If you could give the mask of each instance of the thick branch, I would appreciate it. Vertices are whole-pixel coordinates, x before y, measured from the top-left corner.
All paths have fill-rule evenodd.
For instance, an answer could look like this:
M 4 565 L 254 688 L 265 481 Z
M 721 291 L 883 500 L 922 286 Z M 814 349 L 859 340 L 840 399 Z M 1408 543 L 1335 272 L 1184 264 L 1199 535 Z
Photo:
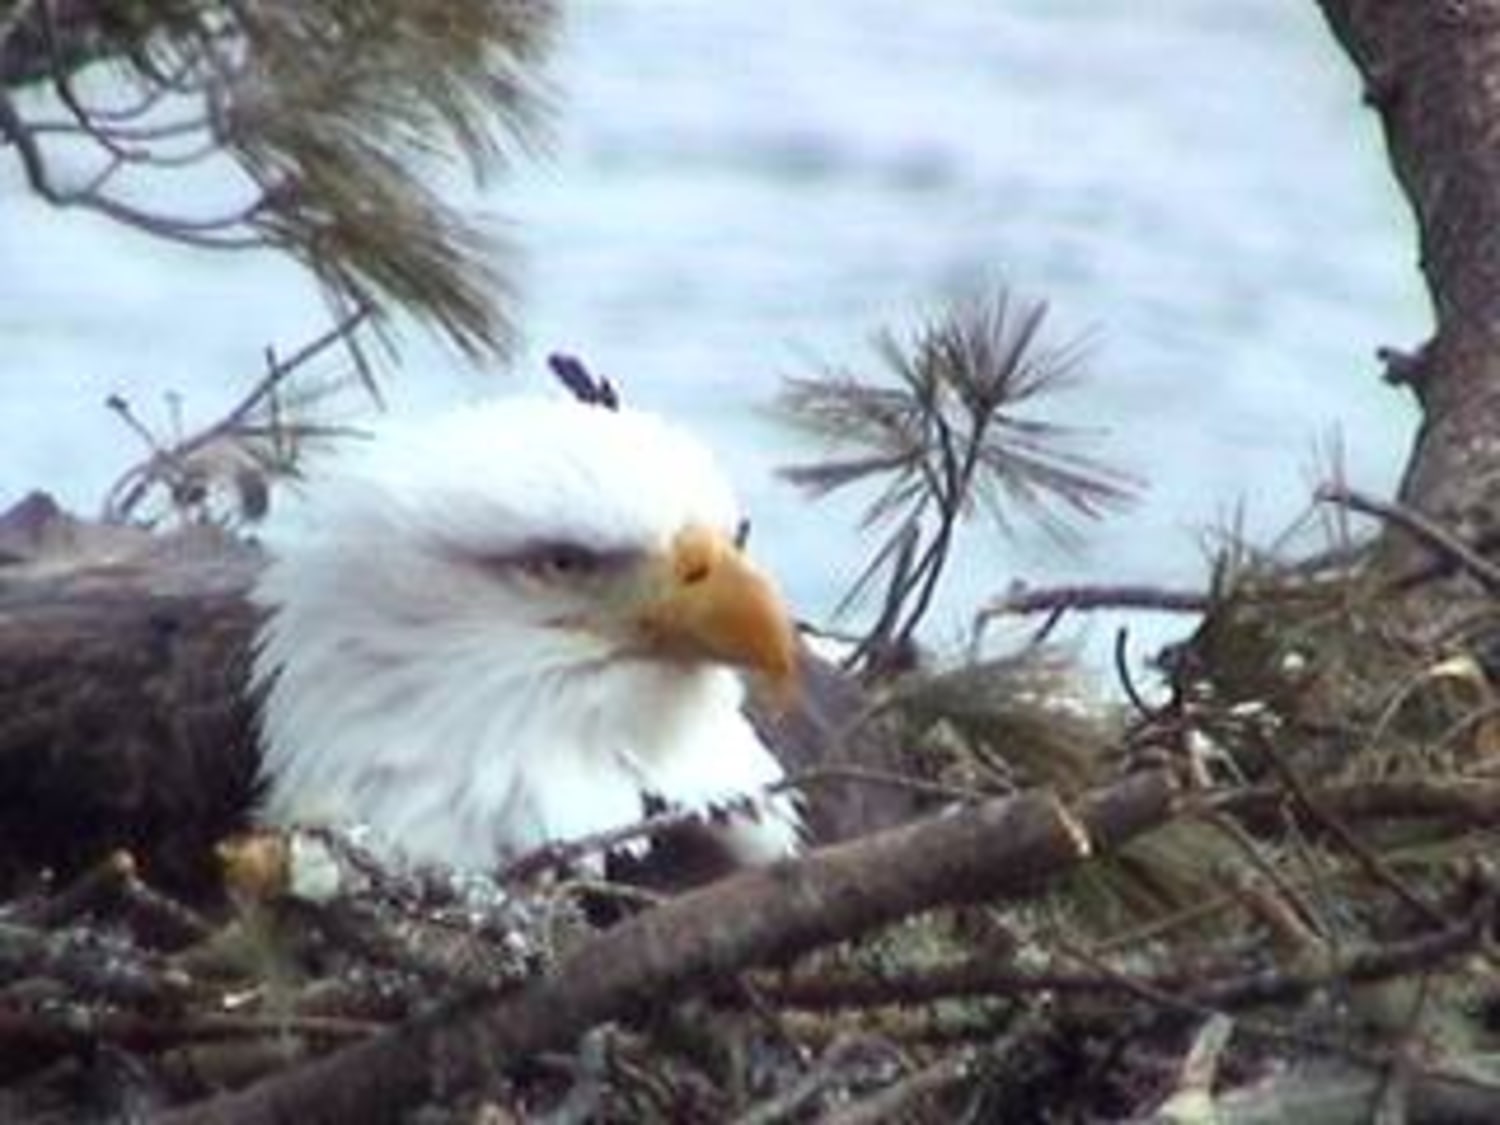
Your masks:
M 169 1115 L 175 1125 L 215 1122 L 261 1125 L 290 1120 L 304 1122 L 389 1121 L 430 1092 L 438 1079 L 473 1080 L 508 1059 L 568 1043 L 596 1023 L 658 1006 L 744 967 L 781 960 L 938 905 L 1024 892 L 1073 867 L 1092 852 L 1109 848 L 1166 820 L 1174 810 L 1173 789 L 1164 775 L 1151 773 L 1130 778 L 1070 811 L 1048 794 L 987 802 L 814 853 L 798 862 L 747 872 L 632 918 L 588 943 L 561 964 L 556 974 L 504 999 L 472 998 L 389 1034 L 367 1041 L 238 1093 Z

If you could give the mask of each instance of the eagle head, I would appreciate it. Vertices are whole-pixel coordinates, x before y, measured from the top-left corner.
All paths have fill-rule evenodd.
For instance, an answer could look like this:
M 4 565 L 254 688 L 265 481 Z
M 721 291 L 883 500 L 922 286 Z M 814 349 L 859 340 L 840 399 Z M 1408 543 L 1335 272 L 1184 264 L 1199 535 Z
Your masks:
M 771 581 L 746 558 L 737 533 L 742 521 L 728 482 L 711 452 L 685 432 L 648 413 L 590 407 L 562 399 L 513 397 L 462 408 L 419 423 L 393 423 L 341 453 L 307 482 L 304 529 L 281 545 L 254 593 L 265 614 L 255 656 L 255 678 L 263 693 L 262 735 L 268 818 L 279 822 L 359 824 L 411 859 L 485 868 L 543 844 L 633 823 L 650 802 L 709 808 L 757 793 L 782 775 L 779 766 L 742 714 L 744 670 L 784 692 L 796 677 L 795 630 Z M 783 798 L 767 798 L 723 828 L 730 849 L 747 862 L 784 854 L 796 846 L 796 815 Z

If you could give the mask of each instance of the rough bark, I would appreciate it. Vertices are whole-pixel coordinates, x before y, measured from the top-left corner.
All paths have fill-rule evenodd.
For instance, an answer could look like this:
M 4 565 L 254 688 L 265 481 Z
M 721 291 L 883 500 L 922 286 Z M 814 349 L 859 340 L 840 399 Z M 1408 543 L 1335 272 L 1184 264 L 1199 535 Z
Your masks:
M 1388 377 L 1411 387 L 1421 408 L 1421 422 L 1400 489 L 1400 500 L 1474 541 L 1494 548 L 1500 540 L 1500 332 L 1500 128 L 1500 3 L 1495 0 L 1318 0 L 1326 20 L 1364 79 L 1366 100 L 1380 116 L 1393 170 L 1413 209 L 1418 230 L 1421 266 L 1435 311 L 1436 333 L 1413 355 L 1390 355 Z M 1468 579 L 1445 583 L 1426 604 L 1448 623 L 1472 605 L 1481 592 Z M 1397 531 L 1382 544 L 1381 560 L 1402 572 L 1429 560 L 1423 548 Z

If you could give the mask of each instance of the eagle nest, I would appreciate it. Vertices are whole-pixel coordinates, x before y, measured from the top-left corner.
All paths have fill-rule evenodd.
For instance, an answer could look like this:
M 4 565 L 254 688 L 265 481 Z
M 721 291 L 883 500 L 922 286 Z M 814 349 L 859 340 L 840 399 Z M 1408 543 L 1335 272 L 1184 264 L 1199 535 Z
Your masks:
M 1064 666 L 1039 653 L 941 668 L 918 665 L 864 684 L 839 724 L 769 787 L 822 843 L 724 875 L 671 878 L 673 832 L 752 830 L 764 807 L 666 795 L 628 824 L 577 826 L 567 844 L 519 840 L 502 870 L 473 874 L 439 854 L 391 855 L 376 832 L 250 827 L 242 818 L 255 785 L 251 638 L 265 621 L 247 595 L 263 566 L 258 551 L 205 533 L 149 535 L 75 521 L 38 499 L 0 523 L 0 683 L 8 700 L 0 730 L 6 897 L 0 921 L 0 1116 L 15 1121 L 930 1121 L 1350 1119 L 1381 1103 L 1421 1120 L 1500 1120 L 1489 953 L 1498 897 L 1490 858 L 1500 806 L 1489 622 L 1429 640 L 1403 614 L 1420 576 L 1381 576 L 1350 555 L 1290 566 L 1231 551 L 1197 601 L 1197 630 L 1160 660 L 1161 682 L 1126 705 L 1081 701 Z M 1013 612 L 1093 604 L 1071 592 L 1015 594 Z M 749 724 L 772 744 L 796 723 L 785 714 Z M 60 553 L 81 551 L 89 567 L 58 567 Z M 642 878 L 664 857 L 668 878 Z

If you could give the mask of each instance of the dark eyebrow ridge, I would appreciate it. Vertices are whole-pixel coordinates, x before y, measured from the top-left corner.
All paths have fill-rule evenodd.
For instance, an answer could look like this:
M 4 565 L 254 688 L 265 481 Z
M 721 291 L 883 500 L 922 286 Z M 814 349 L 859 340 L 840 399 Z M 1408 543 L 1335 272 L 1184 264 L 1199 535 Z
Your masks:
M 550 558 L 563 554 L 573 554 L 590 573 L 607 574 L 622 571 L 640 559 L 643 553 L 638 548 L 601 546 L 560 538 L 538 538 L 508 548 L 476 551 L 466 548 L 458 548 L 453 551 L 461 560 L 493 574 L 501 575 L 514 571 L 525 571 L 546 562 Z

